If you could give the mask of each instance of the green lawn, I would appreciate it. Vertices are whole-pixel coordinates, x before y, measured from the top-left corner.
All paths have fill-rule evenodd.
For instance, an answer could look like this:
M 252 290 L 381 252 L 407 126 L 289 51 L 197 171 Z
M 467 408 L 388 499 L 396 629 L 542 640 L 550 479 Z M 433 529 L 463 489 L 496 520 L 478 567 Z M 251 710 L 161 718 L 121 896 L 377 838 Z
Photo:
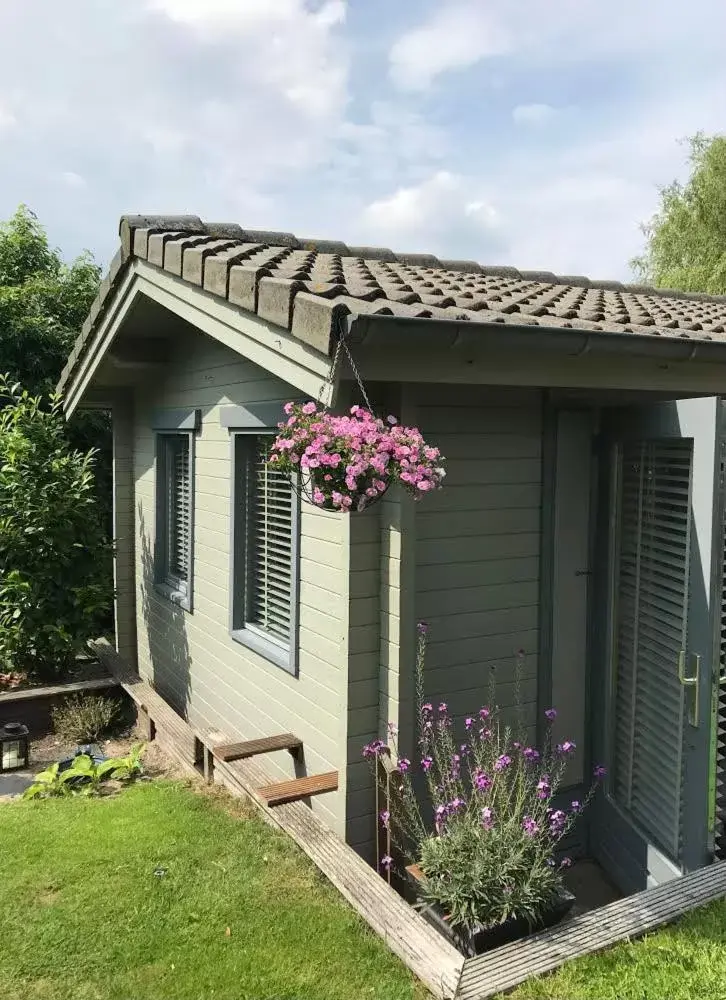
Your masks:
M 679 923 L 662 929 L 642 939 L 619 945 L 606 952 L 569 963 L 550 976 L 529 981 L 507 995 L 507 1000 L 724 1000 L 726 996 L 726 901 L 718 901 L 681 919 Z
M 274 831 L 240 805 L 169 782 L 142 783 L 113 798 L 0 804 L 0 994 L 3 1000 L 295 1000 L 382 998 L 390 1000 L 425 997 L 424 990 L 288 839 Z

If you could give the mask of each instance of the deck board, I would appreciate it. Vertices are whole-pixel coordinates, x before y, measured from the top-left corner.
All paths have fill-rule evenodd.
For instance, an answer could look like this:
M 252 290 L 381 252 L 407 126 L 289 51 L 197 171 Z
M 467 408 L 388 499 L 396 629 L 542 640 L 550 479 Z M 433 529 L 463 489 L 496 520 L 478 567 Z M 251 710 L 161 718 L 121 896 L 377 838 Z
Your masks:
M 692 909 L 726 895 L 726 862 L 721 862 L 648 890 L 638 893 L 584 914 L 548 930 L 465 961 L 456 1000 L 486 1000 L 498 993 L 512 988 L 530 977 L 550 972 L 566 962 L 641 935 L 670 922 Z

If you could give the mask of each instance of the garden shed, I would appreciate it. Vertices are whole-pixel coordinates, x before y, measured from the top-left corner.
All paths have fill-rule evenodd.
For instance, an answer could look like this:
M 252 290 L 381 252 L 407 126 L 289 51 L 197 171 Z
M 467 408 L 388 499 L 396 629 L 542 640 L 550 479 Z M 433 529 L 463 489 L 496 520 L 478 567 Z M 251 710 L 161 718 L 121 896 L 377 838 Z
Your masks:
M 106 407 L 113 416 L 117 651 L 198 731 L 215 730 L 231 742 L 294 733 L 304 752 L 282 748 L 269 759 L 279 779 L 336 774 L 327 794 L 311 798 L 312 810 L 371 862 L 376 852 L 376 808 L 372 776 L 360 750 L 395 722 L 404 754 L 415 754 L 413 669 L 417 621 L 429 624 L 426 695 L 446 702 L 457 720 L 486 701 L 493 669 L 502 706 L 513 698 L 513 664 L 521 650 L 528 727 L 534 741 L 546 707 L 558 706 L 557 733 L 580 748 L 567 776 L 573 797 L 582 794 L 595 763 L 608 766 L 606 786 L 572 848 L 596 859 L 623 892 L 652 886 L 704 865 L 720 850 L 723 707 L 720 702 L 723 614 L 726 299 L 530 272 L 212 224 L 191 216 L 122 218 L 121 246 L 59 382 L 69 417 L 79 407 Z M 285 401 L 314 399 L 342 409 L 360 401 L 355 374 L 346 360 L 330 374 L 339 341 L 344 339 L 376 410 L 418 427 L 448 460 L 445 486 L 417 503 L 395 488 L 361 514 L 321 510 L 270 474 L 265 459 Z

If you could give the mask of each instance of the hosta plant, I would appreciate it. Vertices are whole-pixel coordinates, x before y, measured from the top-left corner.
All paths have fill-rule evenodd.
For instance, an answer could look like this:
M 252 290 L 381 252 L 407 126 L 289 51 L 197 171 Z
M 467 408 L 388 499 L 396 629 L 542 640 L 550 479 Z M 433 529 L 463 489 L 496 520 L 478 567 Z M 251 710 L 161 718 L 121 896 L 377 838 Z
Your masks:
M 299 473 L 308 499 L 315 505 L 328 509 L 360 512 L 381 496 L 392 483 L 398 482 L 416 499 L 441 486 L 444 475 L 443 459 L 438 448 L 428 445 L 417 428 L 401 426 L 392 415 L 383 421 L 361 406 L 353 406 L 346 415 L 335 415 L 309 401 L 303 404 L 289 402 L 284 406 L 288 419 L 279 424 L 269 463 L 272 468 L 289 473 Z
M 542 749 L 535 748 L 526 740 L 519 684 L 524 656 L 519 653 L 515 667 L 516 724 L 506 725 L 496 704 L 496 685 L 490 685 L 490 703 L 465 718 L 459 737 L 445 703 L 435 706 L 423 699 L 426 625 L 419 625 L 417 664 L 418 696 L 418 761 L 398 757 L 399 784 L 380 820 L 403 855 L 420 866 L 423 877 L 419 890 L 424 903 L 437 904 L 446 915 L 451 927 L 470 931 L 497 926 L 509 918 L 521 918 L 533 926 L 560 895 L 569 858 L 558 858 L 558 846 L 591 798 L 605 769 L 596 767 L 593 784 L 584 799 L 554 803 L 569 759 L 576 749 L 571 740 L 553 744 L 552 727 L 557 711 L 552 707 L 545 712 L 546 734 Z M 397 753 L 395 727 L 389 726 L 390 744 L 378 739 L 364 748 L 364 756 L 375 760 L 380 754 Z M 389 868 L 393 860 L 387 855 L 381 864 Z M 424 786 L 428 795 L 415 794 Z
M 24 798 L 29 799 L 63 797 L 72 795 L 93 796 L 101 793 L 104 783 L 110 780 L 125 783 L 131 782 L 143 772 L 141 760 L 146 745 L 140 744 L 135 746 L 123 757 L 112 758 L 99 762 L 88 754 L 78 754 L 67 768 L 61 770 L 60 765 L 55 763 L 35 776 L 35 781 L 23 794 Z

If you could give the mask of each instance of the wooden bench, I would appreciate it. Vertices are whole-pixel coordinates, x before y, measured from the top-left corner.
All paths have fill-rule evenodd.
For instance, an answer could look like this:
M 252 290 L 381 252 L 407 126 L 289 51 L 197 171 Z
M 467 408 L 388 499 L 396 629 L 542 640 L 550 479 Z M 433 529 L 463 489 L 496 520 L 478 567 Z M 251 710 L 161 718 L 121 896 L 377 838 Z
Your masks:
M 291 802 L 326 792 L 336 791 L 338 787 L 338 771 L 333 771 L 325 773 L 303 777 L 291 780 L 263 785 L 257 789 L 258 795 L 265 801 L 268 806 L 276 806 L 286 802 Z
M 230 762 L 251 757 L 256 755 L 283 750 L 288 750 L 294 755 L 298 755 L 303 745 L 301 740 L 290 732 L 269 737 L 235 743 L 217 745 L 212 747 L 211 751 L 215 758 L 224 762 Z

